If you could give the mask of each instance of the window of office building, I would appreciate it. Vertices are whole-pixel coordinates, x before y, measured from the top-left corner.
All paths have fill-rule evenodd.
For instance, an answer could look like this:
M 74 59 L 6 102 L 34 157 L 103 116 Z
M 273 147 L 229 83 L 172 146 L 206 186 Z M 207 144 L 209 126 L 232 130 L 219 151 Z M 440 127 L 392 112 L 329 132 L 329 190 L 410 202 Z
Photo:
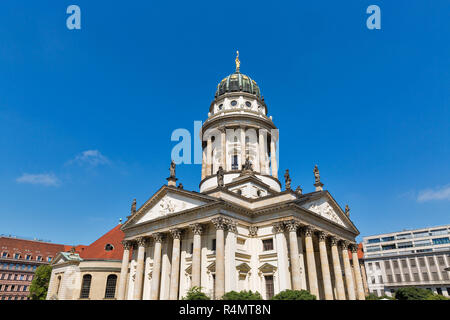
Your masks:
M 443 256 L 439 256 L 437 257 L 438 261 L 438 262 L 440 266 L 445 266 L 444 256 L 443 258 Z
M 429 235 L 428 231 L 425 231 L 421 232 L 416 232 L 412 235 L 414 235 L 414 238 L 427 237 Z
M 418 273 L 415 273 L 413 274 L 414 280 L 415 281 L 417 282 L 420 281 L 419 274 Z
M 420 257 L 419 259 L 419 263 L 420 267 L 425 267 L 425 261 L 423 257 Z
M 414 242 L 414 246 L 418 247 L 422 246 L 426 246 L 431 245 L 431 244 L 430 240 L 418 240 Z
M 382 246 L 382 250 L 389 250 L 396 249 L 396 245 L 394 244 L 390 245 L 384 245 Z
M 402 282 L 401 275 L 400 274 L 396 274 L 395 276 L 396 282 Z
M 410 262 L 410 266 L 412 267 L 416 267 L 416 262 L 414 258 L 409 260 Z
M 432 272 L 432 280 L 437 281 L 439 280 L 439 277 L 437 272 Z
M 384 242 L 393 241 L 395 240 L 394 236 L 388 236 L 390 237 L 385 237 L 381 238 L 381 241 Z
M 429 281 L 428 273 L 427 272 L 423 272 L 422 276 L 424 281 Z
M 403 259 L 402 261 L 401 259 L 401 264 L 402 268 L 407 268 L 407 264 L 405 259 Z
M 391 275 L 387 275 L 387 282 L 389 283 L 393 283 L 393 276 Z
M 448 233 L 447 229 L 438 229 L 434 230 L 431 230 L 430 233 L 431 236 L 443 235 L 447 235 Z
M 434 258 L 432 257 L 428 257 L 428 262 L 430 266 L 434 266 L 436 264 L 434 262 Z
M 408 233 L 406 234 L 400 234 L 396 236 L 397 240 L 409 239 L 412 238 L 412 234 Z
M 397 244 L 398 248 L 406 248 L 413 247 L 413 243 L 410 241 L 406 242 L 399 243 Z
M 408 273 L 405 273 L 404 276 L 404 278 L 406 282 L 410 282 L 411 281 L 410 276 Z
M 390 269 L 390 265 L 389 261 L 384 261 L 385 269 Z
M 448 237 L 443 237 L 445 238 L 440 238 L 432 239 L 434 245 L 437 245 L 446 244 L 450 243 L 450 238 Z
M 374 238 L 376 239 L 368 239 L 368 242 L 369 244 L 374 243 L 379 243 L 380 241 L 380 239 L 378 238 Z

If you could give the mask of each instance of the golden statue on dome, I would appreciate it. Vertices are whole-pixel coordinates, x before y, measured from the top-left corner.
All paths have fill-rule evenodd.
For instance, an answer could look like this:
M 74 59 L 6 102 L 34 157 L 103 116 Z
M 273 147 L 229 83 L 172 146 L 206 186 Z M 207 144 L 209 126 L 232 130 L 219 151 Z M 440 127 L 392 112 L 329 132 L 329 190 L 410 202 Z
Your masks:
M 239 55 L 239 51 L 236 51 L 237 55 L 235 62 L 236 62 L 236 72 L 240 72 L 240 64 Z

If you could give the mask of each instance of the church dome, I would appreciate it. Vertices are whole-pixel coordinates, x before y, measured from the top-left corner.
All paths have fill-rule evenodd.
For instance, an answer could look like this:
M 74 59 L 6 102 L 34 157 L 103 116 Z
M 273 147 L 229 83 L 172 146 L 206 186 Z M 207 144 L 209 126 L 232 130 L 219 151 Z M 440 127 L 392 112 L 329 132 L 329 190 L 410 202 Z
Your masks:
M 225 78 L 217 85 L 217 89 L 215 95 L 216 98 L 226 93 L 233 92 L 245 92 L 256 95 L 261 100 L 261 96 L 260 89 L 256 82 L 248 76 L 244 74 L 240 73 L 240 69 L 239 52 L 237 52 L 236 63 L 236 72 L 230 75 Z

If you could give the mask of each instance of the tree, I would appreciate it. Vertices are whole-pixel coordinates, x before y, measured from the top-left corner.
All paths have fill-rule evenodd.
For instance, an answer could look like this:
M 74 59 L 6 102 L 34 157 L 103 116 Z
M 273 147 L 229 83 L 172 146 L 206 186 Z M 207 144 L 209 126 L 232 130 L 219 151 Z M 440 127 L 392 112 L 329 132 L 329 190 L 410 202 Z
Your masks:
M 366 296 L 366 300 L 380 300 L 384 299 L 393 300 L 393 298 L 386 295 L 380 296 L 375 295 L 377 294 L 371 293 L 370 294 Z
M 305 290 L 285 290 L 272 297 L 272 300 L 316 300 L 316 296 L 311 294 L 310 293 L 309 291 Z
M 432 299 L 434 295 L 431 290 L 421 288 L 413 287 L 405 287 L 403 288 L 399 288 L 399 289 L 395 291 L 395 299 L 398 300 L 431 300 L 431 297 Z
M 262 297 L 260 293 L 256 291 L 255 292 L 243 290 L 239 292 L 233 291 L 228 292 L 223 295 L 222 299 L 225 300 L 262 300 Z
M 209 297 L 204 293 L 201 291 L 201 287 L 194 286 L 187 292 L 186 296 L 181 299 L 186 300 L 210 300 L 210 297 Z
M 36 269 L 34 277 L 30 286 L 30 292 L 29 297 L 33 300 L 45 300 L 47 293 L 50 279 L 52 270 L 52 267 L 49 265 L 41 265 Z

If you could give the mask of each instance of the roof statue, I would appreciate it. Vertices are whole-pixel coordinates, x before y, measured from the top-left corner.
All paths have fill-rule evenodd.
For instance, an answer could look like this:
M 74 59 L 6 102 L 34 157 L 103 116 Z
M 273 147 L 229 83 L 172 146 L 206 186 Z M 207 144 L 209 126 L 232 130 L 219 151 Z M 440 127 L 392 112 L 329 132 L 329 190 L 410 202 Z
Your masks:
M 290 190 L 291 188 L 291 179 L 289 174 L 289 170 L 287 168 L 284 176 L 285 180 L 285 186 L 287 190 Z
M 220 166 L 217 172 L 217 181 L 218 187 L 222 188 L 224 185 L 224 171 L 222 166 Z
M 346 204 L 345 209 L 345 213 L 348 217 L 349 215 L 350 209 L 348 205 L 349 204 Z
M 131 206 L 131 214 L 134 215 L 132 214 L 136 213 L 136 199 L 134 199 Z
M 314 173 L 315 179 L 315 183 L 320 183 L 320 175 L 319 170 L 317 165 L 316 164 L 313 171 Z
M 175 178 L 176 176 L 176 165 L 174 161 L 172 159 L 171 164 L 169 169 L 170 171 L 170 178 Z
M 240 64 L 239 55 L 239 51 L 236 51 L 237 56 L 236 57 L 235 64 L 236 62 L 236 72 L 240 72 Z
M 253 171 L 252 165 L 249 159 L 248 157 L 242 167 L 242 170 L 247 171 Z
M 178 187 L 179 189 L 183 189 L 184 187 L 182 183 L 179 183 Z
M 301 195 L 302 193 L 302 188 L 299 186 L 298 186 L 295 191 L 297 194 Z

